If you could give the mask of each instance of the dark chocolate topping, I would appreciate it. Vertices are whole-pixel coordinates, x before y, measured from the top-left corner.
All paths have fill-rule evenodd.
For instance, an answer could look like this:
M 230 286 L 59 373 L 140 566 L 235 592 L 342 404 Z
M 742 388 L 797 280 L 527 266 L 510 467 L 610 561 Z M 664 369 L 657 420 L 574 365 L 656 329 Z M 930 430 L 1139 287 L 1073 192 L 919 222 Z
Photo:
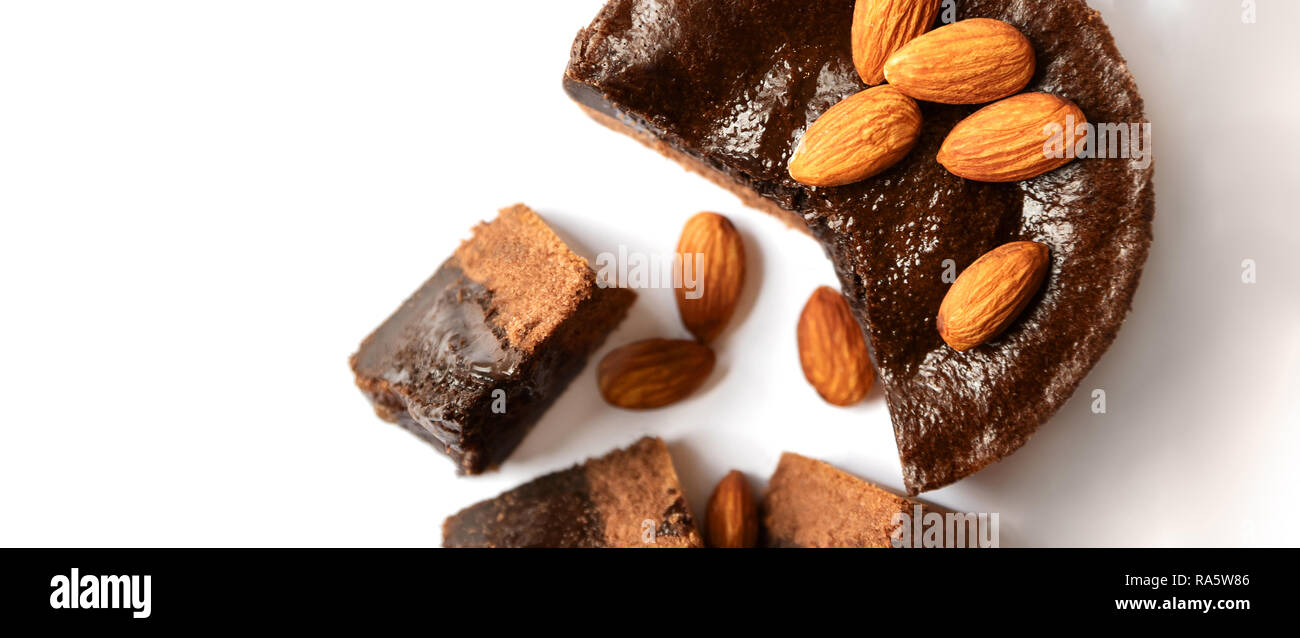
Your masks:
M 807 188 L 790 179 L 785 169 L 792 150 L 807 126 L 830 106 L 864 88 L 852 65 L 849 36 L 853 3 L 794 0 L 612 0 L 576 40 L 564 84 L 572 97 L 590 109 L 618 120 L 639 135 L 653 137 L 674 157 L 804 220 L 834 262 L 844 290 L 866 330 L 894 424 L 906 485 L 914 493 L 947 485 L 1013 452 L 1071 395 L 1114 338 L 1130 306 L 1149 247 L 1154 206 L 1152 170 L 1127 159 L 1080 159 L 1046 175 L 1015 184 L 981 184 L 950 175 L 934 158 L 951 127 L 979 107 L 922 103 L 923 135 L 909 156 L 888 171 L 858 184 L 832 188 Z M 1082 0 L 965 0 L 958 4 L 959 19 L 988 16 L 1017 26 L 1035 46 L 1038 71 L 1026 90 L 1050 92 L 1075 102 L 1092 122 L 1139 123 L 1145 120 L 1141 98 L 1105 24 Z M 933 321 L 949 284 L 940 279 L 948 259 L 962 269 L 993 247 L 1015 240 L 1040 241 L 1050 246 L 1052 263 L 1044 291 L 999 339 L 960 354 L 940 340 Z
M 604 546 L 604 524 L 600 512 L 593 503 L 583 468 L 579 466 L 540 477 L 493 499 L 478 503 L 447 519 L 443 530 L 445 547 L 562 547 L 587 548 Z
M 451 455 L 459 457 L 466 469 L 485 463 L 475 448 L 474 432 L 467 432 L 465 425 L 490 418 L 491 390 L 518 384 L 544 385 L 546 378 L 532 379 L 536 375 L 526 374 L 525 353 L 510 344 L 503 331 L 490 320 L 495 311 L 491 292 L 465 276 L 454 256 L 365 341 L 352 362 L 360 385 L 371 395 L 380 416 L 413 429 L 420 428 Z

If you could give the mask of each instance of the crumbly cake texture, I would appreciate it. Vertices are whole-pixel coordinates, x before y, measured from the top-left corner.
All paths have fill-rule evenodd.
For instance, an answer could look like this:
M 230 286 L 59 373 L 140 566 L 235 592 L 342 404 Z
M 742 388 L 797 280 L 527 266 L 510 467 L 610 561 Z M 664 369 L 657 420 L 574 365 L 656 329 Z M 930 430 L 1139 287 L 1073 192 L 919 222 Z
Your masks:
M 540 217 L 522 204 L 503 209 L 494 221 L 477 225 L 474 232 L 421 288 L 369 336 L 350 360 L 359 387 L 371 401 L 379 418 L 398 424 L 438 448 L 454 460 L 460 473 L 478 474 L 502 463 L 625 315 L 636 296 L 631 290 L 600 287 L 586 261 L 568 249 Z
M 834 548 L 891 548 L 891 535 L 897 526 L 893 519 L 898 512 L 914 516 L 914 507 L 921 504 L 873 485 L 824 462 L 791 453 L 784 453 L 770 481 L 762 503 L 764 543 L 771 547 Z M 922 512 L 941 511 L 937 508 L 922 505 Z
M 687 504 L 666 445 L 661 439 L 647 437 L 628 447 L 565 470 L 545 475 L 492 499 L 475 504 L 446 519 L 443 526 L 443 546 L 463 548 L 556 547 L 675 548 L 703 547 L 703 542 Z
M 601 123 L 631 135 L 740 195 L 743 201 L 802 226 L 822 244 L 835 265 L 842 288 L 863 328 L 890 410 L 908 491 L 913 494 L 953 483 L 1012 453 L 1073 394 L 1080 382 L 1113 341 L 1129 309 L 1149 250 L 1154 209 L 1153 168 L 1127 159 L 1086 159 L 1014 185 L 977 183 L 951 175 L 934 158 L 952 126 L 980 107 L 922 103 L 923 133 L 910 155 L 873 179 L 842 187 L 810 188 L 793 181 L 785 170 L 791 153 L 807 126 L 835 103 L 865 88 L 852 65 L 850 39 L 853 2 L 808 3 L 804 0 L 611 0 L 575 41 L 563 84 L 570 96 Z M 1026 91 L 1048 91 L 1077 103 L 1092 122 L 1134 124 L 1146 122 L 1141 96 L 1103 21 L 1083 0 L 965 0 L 957 5 L 958 19 L 985 17 L 1008 21 L 1034 45 L 1038 68 Z M 992 248 L 1018 239 L 1048 244 L 1052 261 L 1046 284 L 1021 318 L 997 339 L 961 354 L 946 347 L 933 324 L 948 284 L 941 279 L 949 259 L 961 269 Z
M 474 229 L 472 238 L 463 242 L 455 253 L 464 274 L 492 292 L 495 311 L 491 317 L 492 323 L 502 330 L 513 346 L 528 352 L 557 332 L 562 322 L 569 318 L 596 286 L 595 275 L 585 259 L 573 253 L 537 214 L 521 203 L 501 210 L 495 221 L 479 223 Z

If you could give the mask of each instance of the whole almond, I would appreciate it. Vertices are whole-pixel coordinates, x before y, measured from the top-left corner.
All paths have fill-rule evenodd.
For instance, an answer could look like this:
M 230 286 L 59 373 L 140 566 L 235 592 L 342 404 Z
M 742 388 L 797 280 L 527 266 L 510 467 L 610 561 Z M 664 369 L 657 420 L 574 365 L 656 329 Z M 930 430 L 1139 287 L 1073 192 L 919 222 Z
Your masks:
M 941 304 L 937 319 L 938 331 L 945 342 L 955 350 L 964 351 L 984 343 L 1000 334 L 1018 317 L 1041 286 L 1046 274 L 1049 261 L 1049 248 L 1041 242 L 1019 241 L 1003 245 L 983 255 L 962 272 L 950 288 Z
M 599 390 L 606 401 L 613 405 L 628 409 L 650 409 L 665 406 L 681 400 L 704 384 L 715 364 L 715 355 L 709 347 L 690 340 L 650 339 L 621 347 L 608 353 L 600 363 L 597 373 Z
M 888 58 L 911 40 L 924 33 L 933 25 L 940 5 L 940 0 L 856 0 L 851 29 L 852 52 L 854 64 L 862 80 L 869 85 L 881 84 L 885 79 L 883 68 Z
M 863 180 L 882 172 L 906 156 L 918 139 L 921 126 L 921 112 L 916 102 L 888 84 L 862 91 L 834 105 L 809 126 L 795 150 L 788 166 L 791 177 L 801 183 L 812 186 L 838 186 Z
M 707 543 L 710 548 L 751 548 L 757 546 L 758 528 L 758 517 L 753 492 L 744 475 L 738 471 L 732 470 L 716 486 L 708 502 L 707 517 Z
M 1029 40 L 1016 28 L 1002 21 L 984 18 L 972 18 L 941 27 L 914 39 L 891 55 L 884 66 L 884 75 L 890 84 L 915 99 L 948 104 L 977 104 L 997 100 L 1017 93 L 1028 84 L 1035 71 L 1035 55 Z
M 1056 169 L 1072 160 L 1075 145 L 1081 136 L 1078 127 L 1087 122 L 1083 112 L 1072 102 L 1047 93 L 1027 93 L 1008 98 L 982 108 L 957 124 L 944 141 L 937 155 L 937 161 L 954 174 L 972 180 L 987 182 L 1009 182 L 1027 179 Z
M 800 316 L 797 333 L 801 364 L 807 380 L 827 402 L 840 406 L 848 406 L 858 403 L 867 395 L 875 379 L 863 333 L 843 296 L 833 289 L 824 286 L 817 289 L 808 300 Z
M 745 277 L 745 253 L 742 238 L 728 218 L 714 213 L 704 212 L 693 216 L 684 226 L 677 248 L 681 259 L 682 285 L 676 287 L 677 304 L 685 326 L 700 342 L 709 343 L 724 329 L 733 314 L 742 290 Z M 687 288 L 686 283 L 693 283 L 692 288 Z

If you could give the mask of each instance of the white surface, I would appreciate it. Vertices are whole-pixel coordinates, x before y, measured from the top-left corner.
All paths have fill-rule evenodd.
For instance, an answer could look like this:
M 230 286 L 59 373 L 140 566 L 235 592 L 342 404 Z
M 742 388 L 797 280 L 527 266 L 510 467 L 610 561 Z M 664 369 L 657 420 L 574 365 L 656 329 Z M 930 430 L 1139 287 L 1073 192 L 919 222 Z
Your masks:
M 801 378 L 794 339 L 796 315 L 815 285 L 836 283 L 829 263 L 814 243 L 633 142 L 591 123 L 561 92 L 560 79 L 574 34 L 594 16 L 602 2 L 62 2 L 0 3 L 0 491 L 0 546 L 436 545 L 444 516 L 528 479 L 652 433 L 667 438 L 697 514 L 714 482 L 735 466 L 761 487 L 783 449 L 819 457 L 886 486 L 902 487 L 896 446 L 879 389 L 860 407 L 844 410 L 824 405 Z M 1018 454 L 927 499 L 959 510 L 1000 512 L 1003 545 L 1296 545 L 1300 393 L 1300 229 L 1296 123 L 1299 2 L 1259 0 L 1257 24 L 1242 24 L 1239 1 L 1097 1 L 1139 81 L 1155 131 L 1157 210 L 1153 250 L 1128 324 L 1079 392 Z M 377 420 L 353 384 L 345 361 L 358 342 L 430 274 L 476 221 L 517 200 L 533 205 L 587 257 L 622 244 L 646 252 L 670 252 L 684 219 L 701 209 L 724 212 L 742 229 L 751 256 L 749 287 L 740 320 L 721 342 L 719 367 L 706 393 L 652 414 L 622 412 L 601 403 L 589 365 L 498 474 L 456 479 L 450 463 L 414 437 Z M 669 290 L 651 290 L 605 347 L 682 332 Z M 1091 415 L 1088 393 L 1105 388 L 1109 413 Z M 1240 283 L 1241 261 L 1258 262 L 1258 284 Z

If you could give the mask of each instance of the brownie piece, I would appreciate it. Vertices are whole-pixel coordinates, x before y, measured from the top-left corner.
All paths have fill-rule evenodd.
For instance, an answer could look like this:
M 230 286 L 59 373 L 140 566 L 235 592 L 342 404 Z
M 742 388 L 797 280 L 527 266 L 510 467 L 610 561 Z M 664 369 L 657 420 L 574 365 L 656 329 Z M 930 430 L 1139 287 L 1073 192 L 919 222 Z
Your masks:
M 1068 398 L 1113 341 L 1129 309 L 1149 249 L 1154 202 L 1151 166 L 1126 159 L 1083 159 L 1033 179 L 1011 184 L 974 183 L 947 172 L 934 158 L 952 126 L 980 107 L 922 103 L 923 132 L 912 152 L 897 165 L 869 180 L 841 187 L 812 188 L 793 181 L 786 170 L 790 155 L 808 125 L 835 103 L 864 89 L 851 60 L 850 30 L 854 3 L 795 0 L 611 0 L 575 41 L 563 84 L 570 96 L 601 123 L 631 135 L 816 237 L 832 259 L 844 291 L 864 329 L 893 421 L 906 484 L 911 494 L 944 486 L 973 473 L 1019 448 Z M 957 4 L 958 19 L 984 17 L 1004 20 L 1021 30 L 1034 45 L 1038 69 L 1027 90 L 1049 92 L 1075 102 L 1093 123 L 1144 123 L 1142 99 L 1104 22 L 1081 0 L 964 0 Z M 961 269 L 992 248 L 1016 240 L 1040 241 L 1050 247 L 1052 262 L 1046 285 L 1021 318 L 997 339 L 964 353 L 943 344 L 934 321 L 949 284 L 941 279 L 949 259 Z
M 927 512 L 946 513 L 942 509 L 926 505 L 894 494 L 842 471 L 827 463 L 786 452 L 782 457 L 770 481 L 761 506 L 765 545 L 772 547 L 798 547 L 817 548 L 840 547 L 863 548 L 892 548 L 891 536 L 900 525 L 893 517 L 900 513 L 913 517 L 919 505 L 923 516 Z
M 457 464 L 459 473 L 477 474 L 502 463 L 536 421 L 581 370 L 589 357 L 623 318 L 636 296 L 631 290 L 601 287 L 585 259 L 573 253 L 533 211 L 520 204 L 502 210 L 494 222 L 478 224 L 473 233 L 421 288 L 363 342 L 350 361 L 357 383 L 382 419 L 401 425 L 445 452 Z
M 445 520 L 443 527 L 444 547 L 636 547 L 665 548 L 698 547 L 704 546 L 686 502 L 670 456 L 662 439 L 646 437 L 629 447 L 565 470 L 548 474 L 498 496 L 469 507 Z

